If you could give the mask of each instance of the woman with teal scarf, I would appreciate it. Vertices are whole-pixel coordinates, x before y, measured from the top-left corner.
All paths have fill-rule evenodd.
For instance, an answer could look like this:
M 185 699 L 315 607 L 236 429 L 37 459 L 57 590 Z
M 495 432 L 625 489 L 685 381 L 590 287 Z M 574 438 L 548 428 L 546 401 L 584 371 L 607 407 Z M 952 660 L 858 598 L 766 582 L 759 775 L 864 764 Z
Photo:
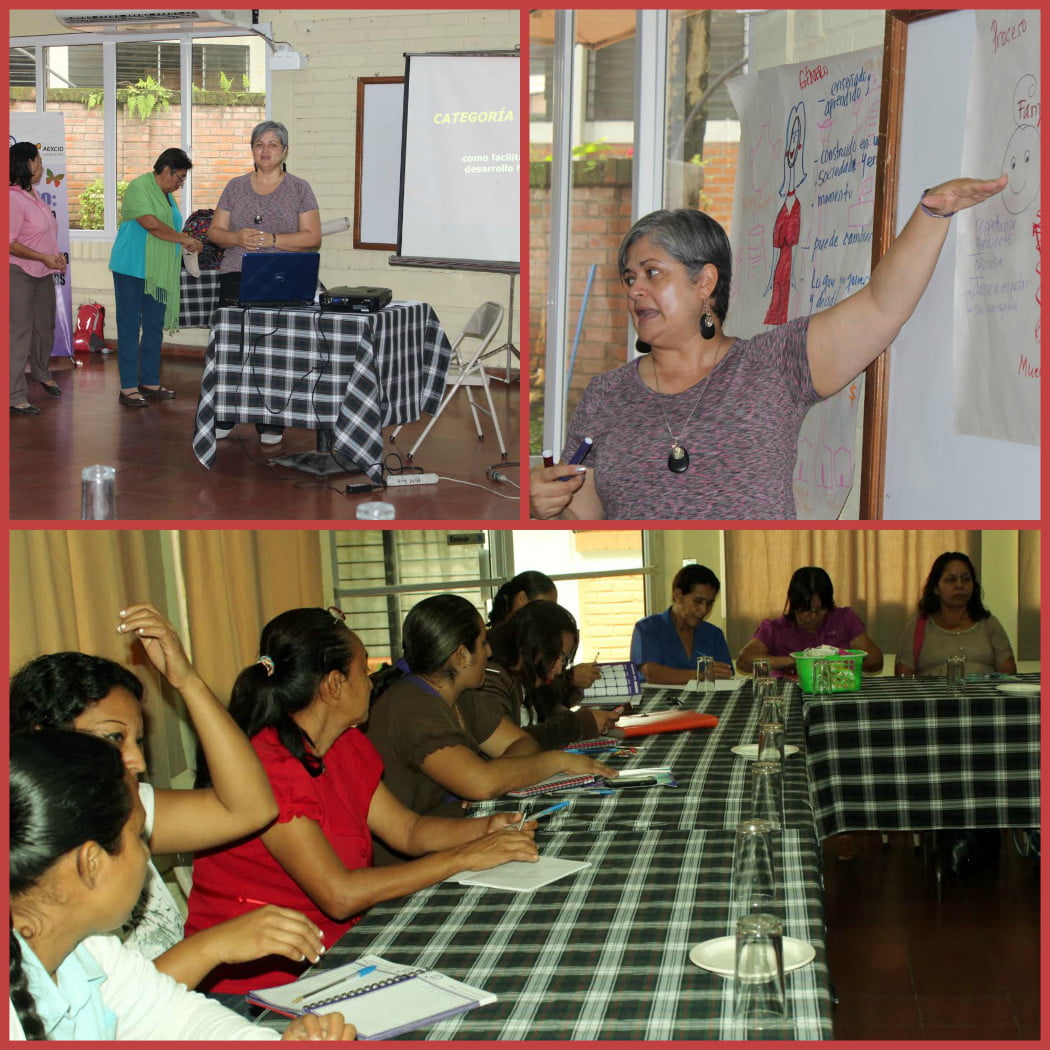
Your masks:
M 109 267 L 114 275 L 120 383 L 119 403 L 128 407 L 145 407 L 152 401 L 175 398 L 175 392 L 160 385 L 160 354 L 163 330 L 177 331 L 180 300 L 181 249 L 193 253 L 201 251 L 201 241 L 181 232 L 183 219 L 173 194 L 182 187 L 192 163 L 184 151 L 175 147 L 161 152 L 152 170 L 129 183 L 123 201 L 120 227 L 112 249 Z

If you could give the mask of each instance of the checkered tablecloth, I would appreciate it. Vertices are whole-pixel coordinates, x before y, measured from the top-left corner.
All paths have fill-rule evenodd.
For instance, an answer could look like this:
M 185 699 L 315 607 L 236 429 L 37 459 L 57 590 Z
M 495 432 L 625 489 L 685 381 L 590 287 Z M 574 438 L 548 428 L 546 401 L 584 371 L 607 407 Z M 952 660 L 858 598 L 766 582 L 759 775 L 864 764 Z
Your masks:
M 539 809 L 562 797 L 574 799 L 572 807 L 550 818 L 559 827 L 591 830 L 664 828 L 686 830 L 695 828 L 733 829 L 739 821 L 753 815 L 745 811 L 750 795 L 750 761 L 731 752 L 735 745 L 757 743 L 759 713 L 749 680 L 734 692 L 718 692 L 703 701 L 695 694 L 675 689 L 645 690 L 637 710 L 652 713 L 676 708 L 670 701 L 679 701 L 682 709 L 701 709 L 718 717 L 719 723 L 715 728 L 652 735 L 622 741 L 638 751 L 628 758 L 601 758 L 615 768 L 669 766 L 680 786 L 625 789 L 608 796 L 587 795 L 575 791 L 556 796 L 544 796 L 525 801 L 525 809 Z M 787 742 L 800 748 L 799 753 L 786 758 L 783 779 L 787 825 L 815 832 L 805 764 L 800 695 L 796 686 L 785 684 Z M 480 803 L 473 811 L 481 814 L 508 807 L 506 800 L 498 803 Z
M 730 753 L 731 745 L 754 741 L 758 725 L 749 683 L 740 690 L 703 700 L 703 708 L 720 716 L 718 728 L 641 738 L 641 750 L 622 765 L 672 765 L 681 787 L 626 790 L 610 796 L 577 795 L 572 809 L 542 820 L 536 839 L 543 855 L 591 861 L 580 873 L 525 895 L 446 883 L 376 906 L 329 951 L 316 969 L 327 970 L 370 952 L 396 961 L 433 968 L 496 994 L 500 1001 L 404 1037 L 409 1039 L 514 1040 L 686 1040 L 743 1038 L 732 1019 L 731 981 L 694 966 L 688 951 L 699 942 L 731 934 L 736 916 L 731 912 L 733 825 L 740 819 L 749 763 Z M 789 815 L 786 829 L 774 838 L 785 934 L 814 945 L 815 961 L 787 975 L 791 1025 L 780 1036 L 797 1039 L 832 1038 L 831 999 L 823 929 L 822 862 L 800 755 L 788 764 Z M 643 694 L 642 709 L 664 711 L 673 697 L 697 707 L 697 695 L 664 689 Z M 801 718 L 797 693 L 788 703 L 789 740 L 801 743 Z M 286 1020 L 265 1014 L 259 1023 L 282 1029 Z M 516 808 L 508 799 L 485 808 Z
M 327 953 L 317 970 L 332 968 L 372 951 L 394 961 L 430 967 L 497 994 L 498 1002 L 405 1036 L 409 1039 L 508 1040 L 688 1040 L 740 1038 L 732 1019 L 731 980 L 698 968 L 689 959 L 689 950 L 701 940 L 729 935 L 733 833 L 726 831 L 620 831 L 604 834 L 541 831 L 537 835 L 543 855 L 590 860 L 590 868 L 527 895 L 442 884 L 374 908 Z M 823 926 L 819 852 L 813 836 L 787 830 L 778 845 L 776 859 L 783 876 L 785 934 L 812 943 L 816 960 L 786 976 L 790 1016 L 789 1039 L 831 1038 L 831 1006 Z M 260 1023 L 282 1029 L 287 1020 L 264 1014 Z
M 219 271 L 202 271 L 199 278 L 193 278 L 183 267 L 181 271 L 179 324 L 180 328 L 210 327 L 219 299 Z
M 1039 826 L 1039 748 L 1040 696 L 1006 695 L 989 682 L 968 682 L 964 699 L 949 698 L 942 679 L 864 679 L 859 693 L 836 694 L 830 701 L 807 700 L 803 708 L 807 722 L 807 758 L 817 820 L 822 836 L 853 830 L 927 830 L 947 828 L 1023 828 Z M 1039 675 L 1021 675 L 1016 681 L 1038 682 Z
M 193 439 L 194 452 L 200 462 L 210 469 L 216 457 L 215 420 L 332 430 L 334 451 L 378 483 L 382 478 L 383 426 L 415 421 L 424 412 L 434 413 L 440 403 L 450 356 L 449 342 L 431 306 L 420 302 L 396 302 L 375 314 L 322 312 L 315 308 L 218 308 L 207 352 Z

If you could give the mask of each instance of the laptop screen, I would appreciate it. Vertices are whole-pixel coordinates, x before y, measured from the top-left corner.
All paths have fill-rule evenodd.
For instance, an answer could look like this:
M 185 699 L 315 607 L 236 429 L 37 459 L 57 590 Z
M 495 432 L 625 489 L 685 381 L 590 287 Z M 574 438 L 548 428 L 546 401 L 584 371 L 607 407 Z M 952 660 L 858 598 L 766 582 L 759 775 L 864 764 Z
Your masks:
M 239 299 L 242 305 L 275 304 L 300 302 L 311 303 L 315 300 L 319 267 L 319 253 L 269 252 L 245 252 L 242 263 Z

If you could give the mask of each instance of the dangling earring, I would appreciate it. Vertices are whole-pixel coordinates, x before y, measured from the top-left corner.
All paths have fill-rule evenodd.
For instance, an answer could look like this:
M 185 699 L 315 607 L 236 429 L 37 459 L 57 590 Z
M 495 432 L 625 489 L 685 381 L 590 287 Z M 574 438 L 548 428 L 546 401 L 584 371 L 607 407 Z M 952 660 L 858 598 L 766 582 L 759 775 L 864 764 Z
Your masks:
M 637 338 L 635 345 L 636 351 L 640 354 L 648 354 L 652 351 L 651 345 Z
M 705 307 L 704 313 L 701 316 L 699 323 L 700 334 L 705 340 L 709 340 L 715 337 L 716 333 L 716 328 L 709 307 Z

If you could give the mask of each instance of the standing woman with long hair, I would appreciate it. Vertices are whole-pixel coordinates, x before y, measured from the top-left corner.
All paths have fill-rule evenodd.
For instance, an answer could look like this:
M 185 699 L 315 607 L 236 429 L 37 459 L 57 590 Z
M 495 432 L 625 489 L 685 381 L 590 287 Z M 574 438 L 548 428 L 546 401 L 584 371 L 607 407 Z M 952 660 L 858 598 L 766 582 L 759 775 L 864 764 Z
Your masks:
M 281 613 L 263 628 L 257 661 L 240 672 L 233 689 L 229 712 L 247 735 L 268 776 L 279 809 L 276 820 L 260 833 L 231 846 L 196 856 L 187 928 L 193 934 L 251 909 L 261 901 L 301 911 L 322 931 L 325 946 L 330 948 L 373 904 L 411 893 L 465 870 L 483 870 L 509 860 L 535 860 L 537 854 L 531 831 L 509 830 L 516 816 L 506 813 L 473 820 L 448 820 L 423 816 L 406 809 L 381 781 L 382 763 L 370 741 L 356 728 L 368 718 L 371 688 L 364 645 L 340 620 L 323 608 L 302 608 Z M 307 963 L 273 956 L 253 962 L 218 968 L 204 983 L 209 993 L 239 997 L 249 989 L 292 981 Z M 373 835 L 412 859 L 394 871 L 373 870 Z M 218 774 L 215 758 L 197 767 L 199 784 Z
M 615 775 L 611 769 L 585 756 L 542 750 L 538 742 L 477 692 L 484 682 L 489 649 L 484 622 L 472 604 L 457 594 L 439 594 L 423 600 L 408 613 L 402 630 L 404 660 L 375 674 L 376 697 L 367 732 L 384 760 L 384 781 L 403 804 L 418 813 L 462 814 L 470 801 L 496 798 L 510 790 L 531 785 L 558 773 L 591 773 L 607 776 Z
M 49 365 L 54 339 L 56 300 L 53 274 L 65 272 L 66 259 L 59 249 L 55 216 L 36 190 L 45 170 L 37 146 L 26 141 L 10 145 L 9 241 L 10 297 L 9 306 L 10 412 L 19 415 L 37 415 L 41 410 L 28 401 L 25 367 L 28 360 L 31 376 L 51 397 L 61 397 L 62 391 L 51 374 Z
M 604 733 L 615 726 L 618 715 L 597 709 L 570 709 L 573 699 L 565 680 L 565 670 L 570 666 L 578 645 L 579 635 L 575 619 L 569 611 L 552 601 L 536 601 L 524 605 L 506 621 L 487 634 L 491 652 L 482 686 L 475 691 L 480 699 L 494 705 L 513 725 L 520 725 L 544 748 L 557 748 Z
M 124 922 L 142 890 L 150 854 L 143 837 L 145 813 L 115 747 L 85 733 L 47 729 L 12 736 L 10 754 L 9 877 L 10 905 L 10 1040 L 271 1040 L 279 1037 L 183 986 L 106 932 Z M 280 1038 L 337 1040 L 355 1037 L 339 1013 L 294 1019 Z

